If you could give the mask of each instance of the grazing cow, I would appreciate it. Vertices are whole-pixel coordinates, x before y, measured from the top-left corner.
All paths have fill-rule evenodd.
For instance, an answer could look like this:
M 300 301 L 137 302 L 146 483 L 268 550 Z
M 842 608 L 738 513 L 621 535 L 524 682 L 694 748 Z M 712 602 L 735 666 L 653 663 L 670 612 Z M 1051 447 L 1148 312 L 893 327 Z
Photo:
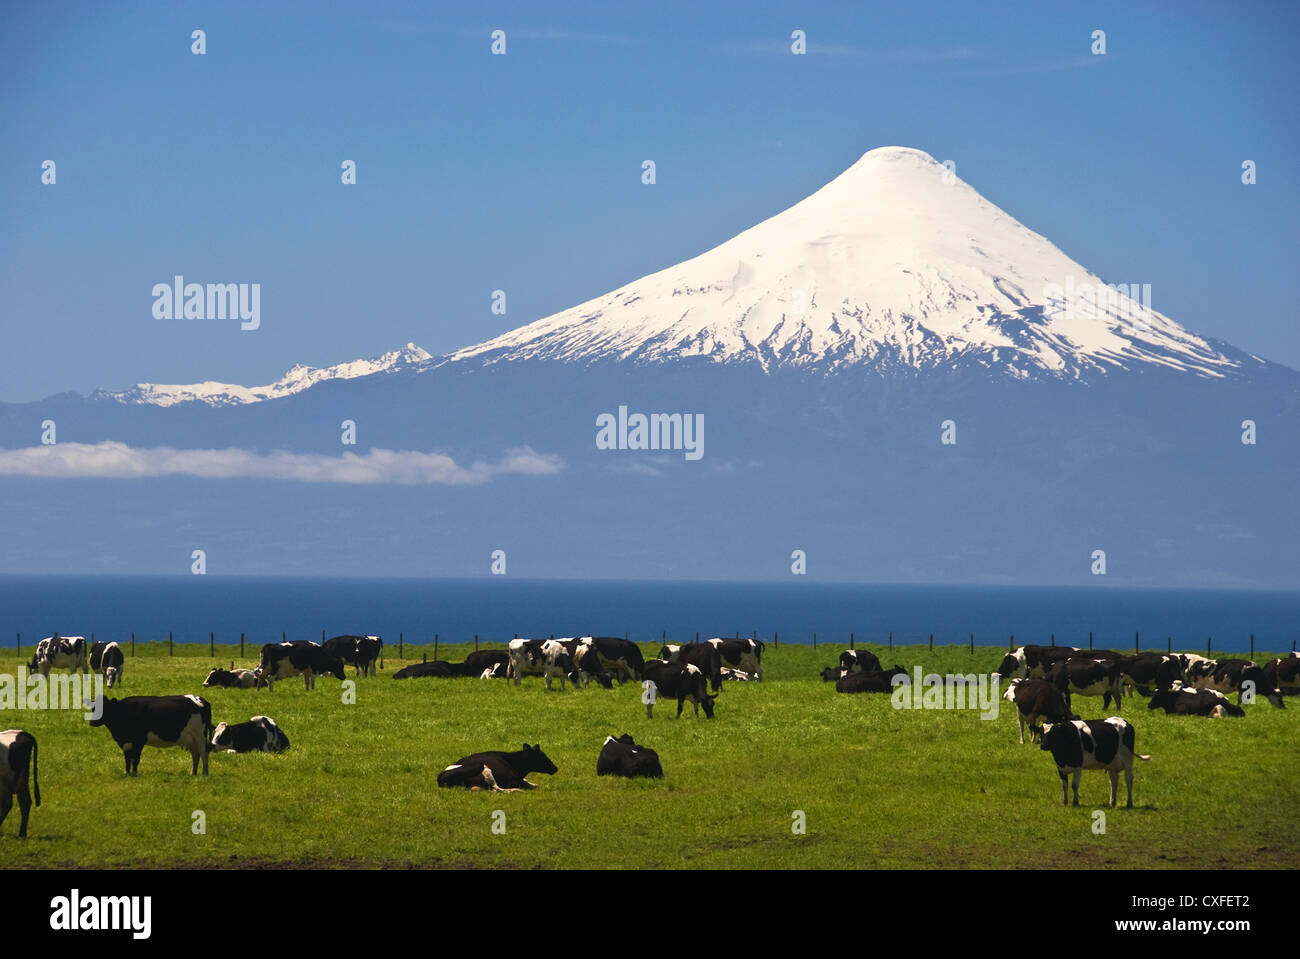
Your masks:
M 52 636 L 41 640 L 37 646 L 29 667 L 32 672 L 38 672 L 43 676 L 47 676 L 52 668 L 67 668 L 71 674 L 79 670 L 85 675 L 89 672 L 87 660 L 87 645 L 83 636 L 60 637 L 57 633 Z
M 263 682 L 273 692 L 273 681 L 303 675 L 306 690 L 314 689 L 316 675 L 331 675 L 340 680 L 346 679 L 343 662 L 330 654 L 319 644 L 300 640 L 277 644 L 269 643 L 262 647 L 260 659 L 256 672 L 259 687 Z
M 105 676 L 107 686 L 112 687 L 121 683 L 121 676 L 124 663 L 124 658 L 120 646 L 115 642 L 108 642 L 100 641 L 93 644 L 88 655 L 89 668 L 92 674 L 101 674 Z
M 502 671 L 499 675 L 504 675 L 509 662 L 509 654 L 507 650 L 483 650 L 469 653 L 464 660 L 468 675 L 475 676 L 481 676 L 485 670 L 499 665 Z
M 582 637 L 595 646 L 601 665 L 615 674 L 622 685 L 628 678 L 639 682 L 642 678 L 645 662 L 643 653 L 636 644 L 626 639 L 615 637 Z
M 643 676 L 655 684 L 656 695 L 677 700 L 677 719 L 681 716 L 685 699 L 690 699 L 694 705 L 694 713 L 697 718 L 702 705 L 708 719 L 714 719 L 714 704 L 716 697 L 707 694 L 707 680 L 703 672 L 697 666 L 681 663 L 670 663 L 660 660 L 651 660 L 645 664 Z M 652 718 L 653 704 L 647 704 L 647 714 Z
M 661 647 L 659 658 L 664 661 L 694 665 L 701 670 L 709 681 L 714 694 L 719 691 L 723 670 L 721 656 L 717 647 L 710 643 L 696 643 L 698 644 L 678 645 L 666 644 Z
M 1011 681 L 1002 695 L 1003 699 L 1016 705 L 1020 729 L 1020 744 L 1024 744 L 1024 731 L 1027 723 L 1031 733 L 1031 742 L 1036 741 L 1040 734 L 1040 725 L 1044 720 L 1057 723 L 1070 721 L 1073 717 L 1059 688 L 1050 682 L 1040 679 L 1017 678 Z
M 836 681 L 836 691 L 840 693 L 865 693 L 870 692 L 893 693 L 892 678 L 896 675 L 908 675 L 906 669 L 896 664 L 893 668 L 887 670 L 848 672 Z
M 100 697 L 94 704 L 98 717 L 89 720 L 90 726 L 105 726 L 123 751 L 127 775 L 136 776 L 142 750 L 146 745 L 164 748 L 180 746 L 190 750 L 193 759 L 192 774 L 196 776 L 201 759 L 204 775 L 208 774 L 207 748 L 212 731 L 211 708 L 207 700 L 191 695 L 177 696 L 134 696 L 116 700 Z
M 12 809 L 13 797 L 17 793 L 20 813 L 19 838 L 26 838 L 32 799 L 29 782 L 35 793 L 35 805 L 39 807 L 41 803 L 38 778 L 37 759 L 38 749 L 36 739 L 29 733 L 20 729 L 0 731 L 0 827 Z
M 1223 693 L 1209 689 L 1197 690 L 1186 688 L 1179 684 L 1175 688 L 1155 690 L 1148 705 L 1149 709 L 1163 708 L 1168 715 L 1192 715 L 1216 718 L 1227 716 L 1244 717 L 1246 712 L 1239 706 L 1233 705 Z
M 1135 736 L 1133 727 L 1119 716 L 1104 719 L 1080 720 L 1044 724 L 1040 749 L 1051 752 L 1060 776 L 1064 804 L 1068 805 L 1067 780 L 1073 775 L 1074 806 L 1079 806 L 1078 787 L 1081 771 L 1085 769 L 1101 769 L 1107 771 L 1110 781 L 1110 807 L 1117 805 L 1118 771 L 1124 770 L 1127 790 L 1127 808 L 1132 808 L 1133 763 L 1135 758 L 1148 762 L 1152 756 L 1135 753 Z
M 211 670 L 202 685 L 206 687 L 239 688 L 252 688 L 257 685 L 257 676 L 254 670 L 244 669 L 235 669 L 233 662 L 230 670 L 218 668 Z
M 1217 665 L 1217 660 L 1194 654 L 1176 654 L 1183 664 L 1183 674 L 1182 679 L 1185 684 L 1196 686 L 1202 680 L 1212 675 Z
M 439 787 L 463 787 L 473 789 L 490 789 L 496 791 L 515 791 L 537 788 L 523 777 L 531 773 L 555 774 L 558 770 L 541 749 L 540 744 L 532 746 L 525 743 L 521 751 L 511 753 L 495 751 L 472 754 L 445 768 L 437 777 Z
M 1300 694 L 1300 656 L 1293 652 L 1290 656 L 1274 659 L 1264 666 L 1266 680 L 1268 687 L 1280 689 L 1283 695 L 1295 695 Z
M 211 740 L 211 747 L 215 750 L 223 749 L 230 753 L 241 753 L 254 751 L 271 752 L 283 752 L 289 748 L 289 739 L 271 718 L 264 716 L 254 716 L 247 722 L 232 725 L 222 722 L 216 727 Z
M 616 739 L 611 736 L 607 737 L 598 756 L 596 771 L 598 776 L 611 775 L 629 778 L 663 778 L 664 775 L 657 752 L 647 747 L 638 746 L 627 733 Z
M 751 639 L 732 639 L 712 638 L 707 642 L 717 648 L 723 664 L 751 673 L 757 680 L 762 681 L 761 657 L 765 647 L 762 641 Z
M 865 650 L 857 650 L 851 649 L 842 652 L 839 659 L 839 667 L 850 672 L 880 672 L 882 668 L 878 657 L 872 652 Z
M 547 690 L 552 688 L 552 677 L 559 675 L 563 691 L 566 679 L 578 686 L 582 685 L 572 661 L 562 641 L 545 640 L 514 639 L 509 643 L 510 673 L 514 680 L 514 685 L 519 686 L 523 675 L 544 675 Z
M 1156 653 L 1141 653 L 1123 657 L 1118 660 L 1122 679 L 1129 687 L 1147 696 L 1151 695 L 1151 689 L 1170 689 L 1175 682 L 1184 682 L 1184 666 L 1181 657 Z
M 1194 677 L 1191 685 L 1203 689 L 1213 689 L 1226 694 L 1236 691 L 1238 705 L 1242 704 L 1242 688 L 1244 683 L 1252 683 L 1257 695 L 1263 695 L 1275 708 L 1285 708 L 1281 690 L 1271 683 L 1264 668 L 1249 660 L 1238 659 L 1199 662 L 1188 674 Z M 1212 670 L 1208 664 L 1213 664 Z
M 602 665 L 596 648 L 590 640 L 572 640 L 572 646 L 568 647 L 578 678 L 584 682 L 593 680 L 605 689 L 612 689 L 613 680 L 610 674 Z
M 1018 648 L 1005 656 L 996 672 L 1003 680 L 1015 678 L 1045 678 L 1049 670 L 1058 660 L 1068 658 L 1073 653 L 1079 650 L 1075 647 L 1064 646 L 1058 647 L 1029 644 Z
M 421 678 L 448 678 L 463 677 L 471 675 L 467 663 L 453 663 L 445 661 L 435 660 L 409 665 L 395 672 L 392 679 Z
M 1103 697 L 1103 708 L 1108 708 L 1113 697 L 1117 711 L 1121 704 L 1122 683 L 1119 663 L 1113 660 L 1101 661 L 1072 658 L 1059 661 L 1052 667 L 1049 679 L 1063 694 L 1067 708 L 1071 708 L 1072 694 Z

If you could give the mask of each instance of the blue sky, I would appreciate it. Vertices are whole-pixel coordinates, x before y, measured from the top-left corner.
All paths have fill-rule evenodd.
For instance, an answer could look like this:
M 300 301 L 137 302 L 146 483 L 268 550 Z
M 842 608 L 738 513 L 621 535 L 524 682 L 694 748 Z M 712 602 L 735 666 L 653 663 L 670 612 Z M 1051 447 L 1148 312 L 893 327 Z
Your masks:
M 876 146 L 906 144 L 956 162 L 959 177 L 1108 281 L 1151 283 L 1152 305 L 1190 329 L 1300 368 L 1297 156 L 1297 5 L 1276 3 L 747 4 L 373 4 L 320 10 L 316 4 L 8 4 L 0 13 L 0 402 L 149 381 L 270 383 L 297 361 L 323 366 L 414 342 L 439 354 L 573 305 L 707 249 L 806 196 Z M 262 328 L 249 334 L 233 323 L 153 320 L 151 288 L 178 273 L 195 282 L 261 282 Z M 489 55 L 491 30 L 507 31 L 507 56 Z M 791 30 L 807 31 L 808 55 L 789 53 Z M 357 161 L 358 185 L 339 184 L 342 160 Z M 491 291 L 507 290 L 508 315 L 490 313 Z M 206 30 L 207 55 L 192 56 L 190 32 Z M 42 160 L 57 162 L 57 185 L 40 184 Z M 658 184 L 641 185 L 642 160 L 657 162 Z M 1240 184 L 1241 162 L 1256 161 L 1258 184 Z M 1094 29 L 1106 31 L 1107 55 L 1089 54 Z

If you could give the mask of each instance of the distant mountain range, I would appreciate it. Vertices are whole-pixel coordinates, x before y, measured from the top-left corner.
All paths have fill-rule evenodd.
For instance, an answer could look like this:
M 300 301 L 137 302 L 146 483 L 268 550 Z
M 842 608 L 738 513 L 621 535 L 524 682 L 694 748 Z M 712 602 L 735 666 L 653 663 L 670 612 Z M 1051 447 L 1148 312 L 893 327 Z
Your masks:
M 299 365 L 269 386 L 147 384 L 0 407 L 0 571 L 188 572 L 192 548 L 205 548 L 211 572 L 376 575 L 487 575 L 493 549 L 508 553 L 510 576 L 760 579 L 790 577 L 793 551 L 806 552 L 809 578 L 885 582 L 1294 587 L 1300 580 L 1295 482 L 1300 473 L 1300 373 L 1187 330 L 1157 311 L 1139 283 L 1118 292 L 916 149 L 874 149 L 810 198 L 707 252 L 573 308 L 440 358 L 415 346 L 319 370 Z M 654 415 L 702 417 L 700 456 L 601 443 L 597 422 Z M 45 422 L 57 423 L 57 445 L 40 446 Z M 1107 573 L 1094 576 L 1096 549 L 1107 553 Z

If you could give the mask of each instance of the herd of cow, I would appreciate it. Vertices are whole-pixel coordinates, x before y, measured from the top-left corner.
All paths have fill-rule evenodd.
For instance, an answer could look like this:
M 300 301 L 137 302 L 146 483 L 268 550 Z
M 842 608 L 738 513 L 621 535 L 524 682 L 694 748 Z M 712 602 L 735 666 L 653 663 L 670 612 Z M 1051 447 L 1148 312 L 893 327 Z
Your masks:
M 1119 716 L 1084 721 L 1072 712 L 1072 695 L 1103 697 L 1103 708 L 1120 708 L 1125 686 L 1151 698 L 1148 707 L 1179 715 L 1244 716 L 1243 696 L 1261 695 L 1277 708 L 1284 708 L 1283 696 L 1300 692 L 1300 657 L 1295 653 L 1262 666 L 1242 659 L 1215 660 L 1193 654 L 1121 654 L 1113 651 L 1027 645 L 1008 653 L 994 675 L 1009 682 L 1002 698 L 1016 705 L 1023 745 L 1025 725 L 1055 760 L 1065 803 L 1072 774 L 1075 806 L 1082 769 L 1106 770 L 1111 780 L 1110 805 L 1117 803 L 1118 772 L 1124 771 L 1131 808 L 1133 761 L 1151 758 L 1135 752 L 1134 727 Z M 676 700 L 679 718 L 688 699 L 711 720 L 723 681 L 762 680 L 763 643 L 755 639 L 715 639 L 688 645 L 663 644 L 657 659 L 647 661 L 636 643 L 612 636 L 538 640 L 514 639 L 506 650 L 476 651 L 458 663 L 437 660 L 406 666 L 393 679 L 455 677 L 508 678 L 518 686 L 524 676 L 542 676 L 550 690 L 553 677 L 580 687 L 593 682 L 605 688 L 630 680 L 645 683 L 647 716 L 657 695 Z M 213 750 L 282 752 L 290 741 L 270 717 L 256 716 L 244 723 L 213 725 L 210 704 L 198 695 L 172 696 L 99 697 L 89 725 L 106 727 L 123 753 L 127 775 L 136 775 L 143 746 L 186 748 L 192 755 L 192 774 L 208 773 L 208 754 Z M 320 674 L 344 680 L 348 664 L 360 675 L 374 676 L 377 662 L 382 669 L 383 640 L 376 636 L 346 635 L 319 644 L 303 641 L 264 644 L 254 669 L 212 669 L 203 686 L 274 689 L 274 682 L 300 675 L 309 691 Z M 438 776 L 439 786 L 508 791 L 534 788 L 524 777 L 533 773 L 554 774 L 557 768 L 536 744 L 518 752 L 480 752 L 456 761 Z M 110 688 L 122 685 L 124 658 L 117 642 L 86 644 L 85 638 L 55 635 L 40 641 L 30 664 L 31 671 L 47 677 L 51 669 L 100 673 Z M 19 835 L 26 837 L 32 789 L 40 806 L 36 739 L 24 730 L 0 731 L 0 825 L 4 822 L 17 795 L 21 816 Z M 846 650 L 821 676 L 842 693 L 891 692 L 904 667 L 882 668 L 877 656 L 866 650 Z M 658 754 L 626 736 L 606 738 L 597 759 L 597 775 L 663 777 Z M 1226 696 L 1236 691 L 1236 705 Z
M 1063 803 L 1068 803 L 1067 782 L 1073 776 L 1074 805 L 1078 805 L 1078 780 L 1083 769 L 1106 770 L 1111 781 L 1110 804 L 1116 805 L 1119 772 L 1124 771 L 1131 809 L 1134 759 L 1146 761 L 1151 757 L 1136 753 L 1134 727 L 1119 716 L 1084 721 L 1072 711 L 1072 695 L 1103 697 L 1103 709 L 1120 708 L 1125 687 L 1150 698 L 1147 709 L 1163 709 L 1167 714 L 1209 717 L 1243 717 L 1242 701 L 1252 702 L 1257 694 L 1279 709 L 1286 707 L 1282 696 L 1300 694 L 1300 657 L 1295 652 L 1261 666 L 1246 659 L 1212 659 L 1194 654 L 1120 653 L 1110 650 L 1085 650 L 1074 647 L 1026 645 L 1007 653 L 994 675 L 1001 681 L 1009 681 L 1002 698 L 1016 706 L 1022 745 L 1026 725 L 1043 750 L 1052 753 L 1062 785 Z M 908 676 L 902 665 L 883 670 L 878 657 L 866 650 L 845 650 L 836 666 L 823 669 L 822 680 L 835 682 L 838 693 L 893 692 L 896 676 Z M 1226 695 L 1236 692 L 1238 701 L 1234 705 Z

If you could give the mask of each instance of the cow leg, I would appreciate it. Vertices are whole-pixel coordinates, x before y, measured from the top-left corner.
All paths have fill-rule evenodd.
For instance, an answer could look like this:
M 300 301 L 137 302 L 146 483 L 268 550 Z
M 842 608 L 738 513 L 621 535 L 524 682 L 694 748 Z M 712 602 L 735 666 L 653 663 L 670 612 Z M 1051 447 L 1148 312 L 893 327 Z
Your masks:
M 0 826 L 2 826 L 12 807 L 12 791 L 6 786 L 0 786 Z
M 683 711 L 685 695 L 684 694 L 678 698 L 678 704 L 676 718 L 680 719 L 680 717 Z
M 1130 809 L 1133 808 L 1132 796 L 1133 770 L 1131 761 L 1125 770 L 1125 775 L 1127 791 L 1127 803 L 1126 808 Z
M 1078 788 L 1082 770 L 1079 768 L 1074 771 L 1072 784 L 1073 794 L 1073 805 L 1076 806 L 1080 805 L 1079 800 Z
M 1024 734 L 1025 722 L 1023 714 L 1018 714 L 1020 733 L 1019 744 L 1024 745 Z
M 1110 807 L 1115 808 L 1117 801 L 1118 777 L 1118 770 L 1110 769 L 1108 773 L 1110 784 Z M 1131 791 L 1130 793 L 1130 806 L 1131 804 Z
M 1068 805 L 1068 773 L 1063 771 L 1057 771 L 1061 781 L 1063 800 L 1063 805 Z

